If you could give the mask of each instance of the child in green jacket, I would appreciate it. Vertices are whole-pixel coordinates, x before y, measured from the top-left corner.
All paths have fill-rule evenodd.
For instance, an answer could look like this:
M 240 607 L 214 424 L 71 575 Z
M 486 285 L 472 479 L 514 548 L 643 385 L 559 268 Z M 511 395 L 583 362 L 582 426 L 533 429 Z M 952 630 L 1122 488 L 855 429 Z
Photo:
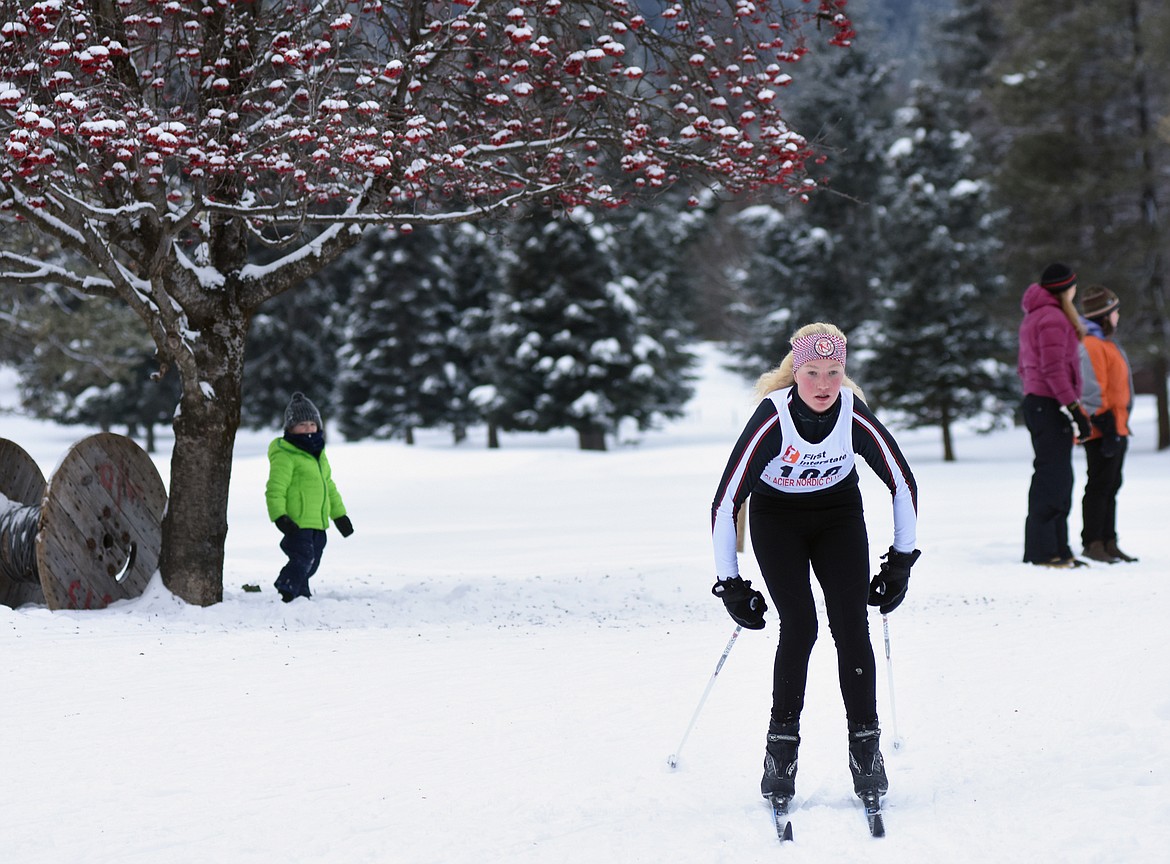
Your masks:
M 290 602 L 297 597 L 310 597 L 309 579 L 317 571 L 326 542 L 326 529 L 331 518 L 344 538 L 353 533 L 353 527 L 331 474 L 331 469 L 324 451 L 324 432 L 320 414 L 314 404 L 301 393 L 296 392 L 286 408 L 284 418 L 284 436 L 272 441 L 268 449 L 270 471 L 265 492 L 268 514 L 283 535 L 280 547 L 289 559 L 274 584 L 284 602 Z

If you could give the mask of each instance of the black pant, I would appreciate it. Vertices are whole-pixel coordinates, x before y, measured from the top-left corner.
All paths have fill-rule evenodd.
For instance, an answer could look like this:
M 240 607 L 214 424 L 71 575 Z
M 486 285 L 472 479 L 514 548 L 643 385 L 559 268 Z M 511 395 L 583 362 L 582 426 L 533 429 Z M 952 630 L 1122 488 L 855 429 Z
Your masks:
M 772 720 L 786 724 L 798 719 L 803 708 L 809 659 L 818 631 L 817 613 L 810 580 L 810 563 L 823 592 L 829 626 L 836 646 L 840 686 L 849 722 L 864 723 L 876 721 L 875 660 L 868 627 L 869 552 L 860 491 L 855 488 L 850 495 L 834 496 L 834 506 L 820 508 L 815 498 L 797 495 L 783 496 L 758 493 L 750 497 L 749 519 L 752 545 L 772 601 L 780 616 L 780 637 L 774 668 Z
M 1064 559 L 1074 557 L 1068 543 L 1068 518 L 1071 510 L 1074 478 L 1072 464 L 1073 433 L 1070 420 L 1055 399 L 1028 394 L 1023 398 L 1023 412 L 1025 423 L 1030 433 L 1034 452 L 1033 472 L 1028 499 L 1028 513 L 1025 526 L 1024 562 L 1043 563 L 1058 558 Z
M 1127 444 L 1127 437 L 1121 437 L 1115 454 L 1106 458 L 1102 453 L 1102 438 L 1094 439 L 1084 444 L 1087 466 L 1087 479 L 1082 504 L 1082 540 L 1085 547 L 1094 541 L 1116 542 L 1116 496 L 1122 485 L 1122 470 Z
M 294 597 L 310 597 L 309 579 L 318 569 L 327 539 L 326 531 L 302 528 L 282 538 L 280 548 L 290 559 L 281 571 L 274 585 L 282 593 L 290 594 Z

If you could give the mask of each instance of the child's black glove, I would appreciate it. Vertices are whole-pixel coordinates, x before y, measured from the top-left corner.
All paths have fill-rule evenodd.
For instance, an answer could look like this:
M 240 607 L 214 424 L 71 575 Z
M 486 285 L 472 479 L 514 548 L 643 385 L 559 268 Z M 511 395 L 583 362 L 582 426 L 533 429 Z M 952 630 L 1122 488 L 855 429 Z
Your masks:
M 343 537 L 348 537 L 353 533 L 354 529 L 351 521 L 347 515 L 343 515 L 334 520 L 334 522 L 336 527 Z
M 275 525 L 281 532 L 287 536 L 291 535 L 299 531 L 299 527 L 287 514 L 279 516 L 275 521 Z
M 1108 459 L 1116 456 L 1120 446 L 1120 436 L 1117 430 L 1116 418 L 1112 410 L 1107 410 L 1101 413 L 1090 416 L 1090 422 L 1101 434 L 1101 455 Z
M 898 607 L 905 597 L 911 567 L 922 553 L 916 549 L 911 552 L 899 552 L 891 546 L 887 554 L 882 556 L 886 561 L 881 564 L 879 573 L 871 580 L 868 605 L 880 607 L 881 614 L 888 614 Z
M 761 593 L 751 588 L 751 582 L 738 577 L 732 579 L 718 580 L 712 588 L 712 593 L 723 601 L 730 616 L 740 625 L 753 630 L 763 629 L 765 625 L 764 614 L 768 608 Z
M 1075 443 L 1082 444 L 1090 438 L 1092 433 L 1092 427 L 1088 416 L 1079 402 L 1068 403 L 1066 407 L 1070 414 L 1074 427 Z

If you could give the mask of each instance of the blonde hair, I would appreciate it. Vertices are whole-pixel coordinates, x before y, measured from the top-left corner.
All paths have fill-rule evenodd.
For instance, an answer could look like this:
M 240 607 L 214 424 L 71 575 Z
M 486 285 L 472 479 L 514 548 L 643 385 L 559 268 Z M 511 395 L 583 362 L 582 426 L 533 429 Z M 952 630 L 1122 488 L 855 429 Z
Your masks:
M 1078 341 L 1082 341 L 1087 333 L 1087 329 L 1079 313 L 1075 307 L 1072 295 L 1073 291 L 1067 289 L 1058 295 L 1058 299 L 1061 307 L 1067 319 L 1069 320 L 1077 334 Z
M 760 376 L 755 384 L 755 396 L 760 398 L 773 391 L 795 385 L 795 379 L 793 369 L 793 353 L 790 349 L 779 365 Z M 820 322 L 803 325 L 792 336 L 790 340 L 804 336 L 825 334 L 838 337 L 847 343 L 847 338 L 843 332 L 833 324 Z M 865 396 L 860 387 L 846 375 L 842 383 L 864 402 Z

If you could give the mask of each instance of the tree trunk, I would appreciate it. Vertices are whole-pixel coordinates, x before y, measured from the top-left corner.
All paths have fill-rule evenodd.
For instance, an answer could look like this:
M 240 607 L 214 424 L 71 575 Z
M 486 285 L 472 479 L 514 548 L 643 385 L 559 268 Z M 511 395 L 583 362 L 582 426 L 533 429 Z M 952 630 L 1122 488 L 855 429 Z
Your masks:
M 1169 371 L 1166 356 L 1160 355 L 1155 358 L 1154 365 L 1155 373 L 1154 390 L 1156 398 L 1157 412 L 1157 449 L 1161 451 L 1170 448 L 1170 399 L 1168 399 L 1167 380 Z
M 954 451 L 952 429 L 952 425 L 949 420 L 945 420 L 941 425 L 943 445 L 943 456 L 944 462 L 951 462 L 956 461 Z
M 499 449 L 500 445 L 499 440 L 498 427 L 493 423 L 489 423 L 487 429 L 487 447 L 490 449 Z
M 606 451 L 606 447 L 605 434 L 604 430 L 598 427 L 582 427 L 577 430 L 579 435 L 579 449 L 590 451 Z
M 1158 450 L 1170 449 L 1170 407 L 1167 400 L 1167 356 L 1170 351 L 1170 311 L 1167 307 L 1166 288 L 1162 251 L 1163 240 L 1157 182 L 1159 172 L 1154 149 L 1150 144 L 1153 110 L 1149 94 L 1142 29 L 1143 5 L 1139 0 L 1130 0 L 1129 19 L 1133 48 L 1133 82 L 1139 134 L 1141 165 L 1140 213 L 1148 236 L 1146 270 L 1148 277 L 1145 289 L 1152 310 L 1154 338 L 1154 355 L 1153 362 L 1155 373 L 1154 391 L 1157 399 Z
M 174 421 L 174 449 L 171 461 L 168 508 L 162 524 L 163 540 L 160 569 L 164 583 L 172 593 L 189 603 L 206 607 L 222 601 L 224 548 L 227 532 L 227 509 L 235 438 L 240 421 L 243 363 L 247 324 L 225 310 L 223 319 L 202 329 L 190 347 L 194 354 L 194 363 L 179 364 L 184 385 L 179 409 Z

